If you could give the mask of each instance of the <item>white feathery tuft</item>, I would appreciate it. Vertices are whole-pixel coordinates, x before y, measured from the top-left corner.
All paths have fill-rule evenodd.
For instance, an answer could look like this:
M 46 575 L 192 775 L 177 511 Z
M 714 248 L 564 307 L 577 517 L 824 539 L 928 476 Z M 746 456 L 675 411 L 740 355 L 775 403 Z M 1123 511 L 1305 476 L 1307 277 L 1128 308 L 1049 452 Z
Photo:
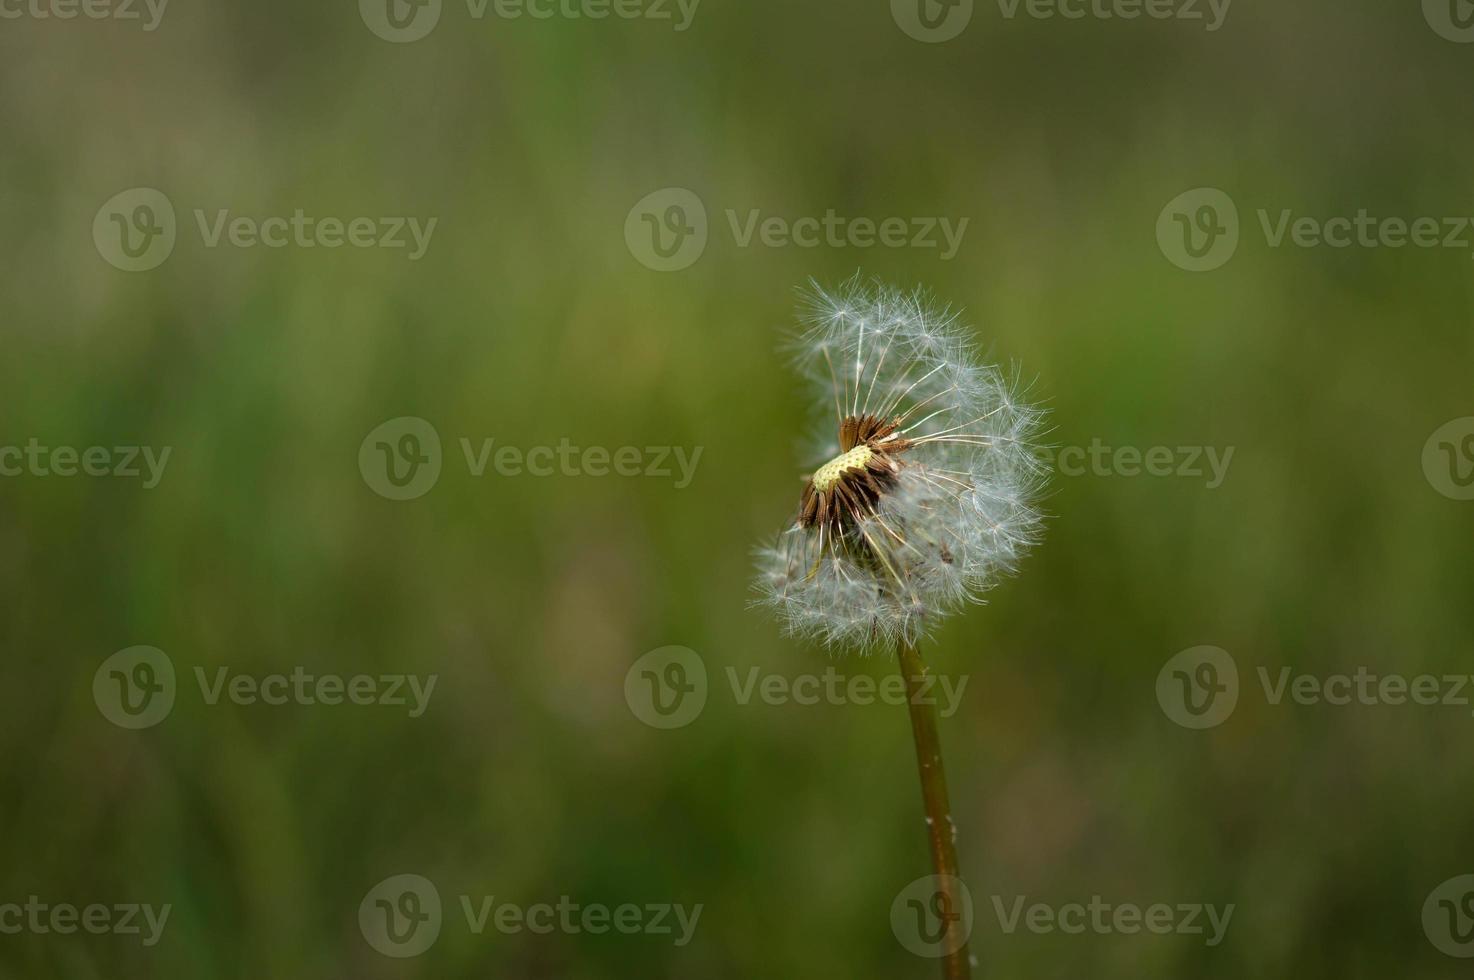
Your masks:
M 846 416 L 871 415 L 900 424 L 891 439 L 905 439 L 893 485 L 872 504 L 858 510 L 841 535 L 822 525 L 794 525 L 756 552 L 758 604 L 773 608 L 789 633 L 864 652 L 902 640 L 915 643 L 947 615 L 974 601 L 1014 567 L 1041 532 L 1041 518 L 1035 504 L 1045 482 L 1045 469 L 1034 447 L 1043 413 L 1019 400 L 1016 378 L 976 360 L 973 341 L 950 309 L 938 307 L 922 291 L 908 293 L 856 277 L 832 292 L 812 284 L 791 349 L 797 369 L 813 387 L 816 409 L 831 435 L 815 466 L 840 454 L 839 425 Z

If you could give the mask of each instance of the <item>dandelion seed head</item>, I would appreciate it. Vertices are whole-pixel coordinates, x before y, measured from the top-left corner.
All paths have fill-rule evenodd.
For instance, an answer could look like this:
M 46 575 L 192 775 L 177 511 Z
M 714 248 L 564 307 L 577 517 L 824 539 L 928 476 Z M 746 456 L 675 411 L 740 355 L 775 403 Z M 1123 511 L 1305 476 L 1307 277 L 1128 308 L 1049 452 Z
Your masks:
M 1046 475 L 1033 443 L 1043 415 L 1020 398 L 1016 378 L 977 359 L 972 341 L 953 310 L 936 305 L 925 293 L 903 291 L 854 278 L 832 292 L 813 285 L 788 349 L 827 432 L 790 527 L 756 552 L 758 602 L 775 610 L 789 633 L 863 651 L 899 640 L 918 641 L 943 618 L 981 595 L 1014 567 L 1039 535 L 1041 520 L 1035 505 Z

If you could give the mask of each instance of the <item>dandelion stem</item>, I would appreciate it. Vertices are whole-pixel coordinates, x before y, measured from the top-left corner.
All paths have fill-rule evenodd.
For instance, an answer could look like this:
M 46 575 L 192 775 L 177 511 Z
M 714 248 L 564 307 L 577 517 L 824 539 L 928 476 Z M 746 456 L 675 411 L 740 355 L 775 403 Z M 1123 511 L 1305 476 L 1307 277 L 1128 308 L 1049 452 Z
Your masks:
M 940 896 L 940 908 L 961 913 L 966 900 L 959 893 L 960 879 L 955 843 L 955 826 L 952 819 L 938 733 L 936 708 L 927 685 L 929 669 L 914 644 L 902 639 L 899 644 L 900 665 L 907 689 L 909 709 L 917 755 L 932 863 Z M 944 923 L 948 933 L 955 929 L 961 934 L 946 936 L 948 953 L 942 961 L 943 980 L 969 980 L 970 962 L 964 920 L 956 919 Z

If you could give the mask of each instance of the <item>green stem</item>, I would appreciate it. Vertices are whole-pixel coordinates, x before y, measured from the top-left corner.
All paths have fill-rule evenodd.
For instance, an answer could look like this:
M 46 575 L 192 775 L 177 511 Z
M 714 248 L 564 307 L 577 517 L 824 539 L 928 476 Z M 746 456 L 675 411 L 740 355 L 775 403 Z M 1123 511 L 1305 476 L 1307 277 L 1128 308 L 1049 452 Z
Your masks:
M 960 912 L 965 908 L 965 899 L 958 893 L 961 883 L 955 844 L 955 826 L 952 820 L 938 734 L 935 703 L 926 684 L 930 670 L 913 644 L 903 639 L 899 645 L 900 665 L 907 689 L 909 709 L 916 749 L 933 868 L 948 908 Z M 945 980 L 968 980 L 970 973 L 969 951 L 965 934 L 943 959 L 941 972 Z

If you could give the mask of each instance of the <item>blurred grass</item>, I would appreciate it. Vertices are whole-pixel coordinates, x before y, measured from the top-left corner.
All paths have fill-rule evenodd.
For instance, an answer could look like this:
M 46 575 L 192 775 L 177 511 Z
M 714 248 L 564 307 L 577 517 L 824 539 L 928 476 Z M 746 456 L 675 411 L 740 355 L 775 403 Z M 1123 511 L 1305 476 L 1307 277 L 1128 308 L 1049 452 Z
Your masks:
M 1236 446 L 1227 482 L 1087 476 L 1056 481 L 1048 541 L 988 604 L 948 625 L 930 654 L 942 671 L 972 678 L 960 713 L 944 723 L 965 872 L 979 901 L 981 976 L 1450 977 L 1455 967 L 1423 938 L 1419 909 L 1432 886 L 1469 868 L 1470 765 L 1457 750 L 1470 722 L 1458 710 L 1272 708 L 1247 692 L 1230 723 L 1203 734 L 1175 728 L 1153 700 L 1157 668 L 1179 649 L 1210 642 L 1233 652 L 1249 688 L 1254 664 L 1310 671 L 1455 672 L 1468 669 L 1471 510 L 1432 492 L 1418 466 L 1427 433 L 1469 410 L 1471 260 L 1459 251 L 1267 249 L 1253 212 L 1470 214 L 1468 52 L 1430 33 L 1416 9 L 1235 5 L 1217 34 L 1179 23 L 1003 20 L 986 4 L 956 42 L 921 46 L 897 30 L 883 5 L 705 4 L 686 34 L 645 22 L 471 22 L 455 4 L 426 41 L 390 46 L 367 33 L 351 5 L 173 6 L 155 35 L 108 23 L 8 21 L 0 35 L 1 444 L 174 446 L 158 490 L 118 480 L 0 479 L 0 641 L 5 652 L 1 900 L 173 902 L 166 940 L 147 951 L 121 937 L 0 936 L 0 977 L 926 976 L 888 931 L 889 899 L 926 866 L 909 736 L 899 709 L 734 705 L 723 671 L 820 672 L 829 662 L 746 609 L 749 547 L 790 515 L 804 406 L 773 347 L 801 281 L 866 271 L 962 305 L 995 358 L 1020 363 L 1052 411 L 1056 444 Z M 451 904 L 462 891 L 520 901 L 704 903 L 695 942 L 680 950 L 655 937 L 472 936 L 453 922 L 418 960 L 384 960 L 357 935 L 357 903 L 376 881 L 404 870 L 428 875 Z M 319 673 L 438 672 L 431 711 L 207 707 L 192 690 L 194 666 L 286 673 L 299 664 Z M 430 253 L 202 249 L 190 210 L 436 216 Z M 999 935 L 987 895 L 1045 900 L 1238 903 L 1223 947 L 1187 937 Z M 696 481 L 468 477 L 459 437 L 513 444 L 704 446 Z M 769 214 L 970 217 L 957 259 L 917 250 L 736 248 L 725 209 Z M 180 246 L 161 269 L 128 276 L 101 262 L 87 232 L 99 202 L 135 184 L 164 189 L 181 215 Z M 165 649 L 180 672 L 182 696 L 167 723 L 140 734 L 111 729 L 90 701 L 92 671 L 111 652 L 141 642 Z M 446 472 L 425 499 L 397 505 L 368 492 L 354 464 L 364 433 L 400 414 L 431 419 L 446 444 Z M 622 701 L 624 671 L 643 652 L 673 643 L 702 653 L 715 689 L 699 722 L 672 734 L 644 728 Z M 1166 200 L 1207 184 L 1237 200 L 1245 236 L 1232 263 L 1208 275 L 1183 274 L 1158 253 L 1152 227 Z M 688 186 L 705 200 L 713 238 L 693 268 L 660 275 L 632 261 L 621 231 L 632 203 L 660 186 Z M 880 658 L 836 666 L 884 676 Z

